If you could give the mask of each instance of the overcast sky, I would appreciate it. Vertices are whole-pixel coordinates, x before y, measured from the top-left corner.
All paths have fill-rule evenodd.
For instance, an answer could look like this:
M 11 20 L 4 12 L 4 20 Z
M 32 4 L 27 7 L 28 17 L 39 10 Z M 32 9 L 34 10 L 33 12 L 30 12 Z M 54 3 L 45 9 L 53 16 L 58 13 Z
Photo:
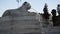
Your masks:
M 60 4 L 60 0 L 21 0 L 19 4 L 20 7 L 22 4 L 23 3 L 26 1 L 30 3 L 32 8 L 33 8 L 37 11 L 35 11 L 31 9 L 30 11 L 32 12 L 36 12 L 43 13 L 43 8 L 45 4 L 46 3 L 47 3 L 49 12 L 50 13 L 52 9 L 56 9 L 58 3 L 59 4 Z M 6 11 L 8 9 L 13 9 L 18 8 L 18 2 L 17 4 L 16 0 L 0 0 L 0 15 L 1 17 L 5 10 Z

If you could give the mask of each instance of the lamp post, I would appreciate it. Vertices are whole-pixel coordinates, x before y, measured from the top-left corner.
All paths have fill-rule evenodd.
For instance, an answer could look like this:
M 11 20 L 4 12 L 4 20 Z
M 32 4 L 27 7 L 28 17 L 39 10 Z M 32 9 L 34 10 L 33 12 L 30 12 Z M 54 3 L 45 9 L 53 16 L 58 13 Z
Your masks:
M 16 0 L 17 4 L 18 2 L 18 6 L 19 8 L 19 4 L 21 0 Z

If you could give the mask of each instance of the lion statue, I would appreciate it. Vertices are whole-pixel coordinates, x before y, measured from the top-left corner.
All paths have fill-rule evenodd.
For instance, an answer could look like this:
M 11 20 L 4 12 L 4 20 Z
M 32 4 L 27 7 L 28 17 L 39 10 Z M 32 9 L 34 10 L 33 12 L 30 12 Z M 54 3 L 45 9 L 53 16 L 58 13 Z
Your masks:
M 18 16 L 22 16 L 26 15 L 28 11 L 31 7 L 31 6 L 28 2 L 24 2 L 22 6 L 16 9 L 13 9 L 7 10 L 3 13 L 2 17 L 8 16 L 12 16 L 17 17 Z

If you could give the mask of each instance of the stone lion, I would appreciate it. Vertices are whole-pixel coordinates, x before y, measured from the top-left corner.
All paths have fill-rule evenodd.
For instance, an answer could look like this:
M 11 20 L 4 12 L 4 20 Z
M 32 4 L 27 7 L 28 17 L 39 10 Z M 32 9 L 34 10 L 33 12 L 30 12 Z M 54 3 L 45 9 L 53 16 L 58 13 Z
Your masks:
M 26 15 L 28 11 L 31 7 L 30 3 L 26 2 L 24 2 L 22 6 L 16 9 L 13 9 L 7 10 L 3 13 L 2 17 L 9 16 L 14 16 L 14 17 L 18 16 L 22 16 Z

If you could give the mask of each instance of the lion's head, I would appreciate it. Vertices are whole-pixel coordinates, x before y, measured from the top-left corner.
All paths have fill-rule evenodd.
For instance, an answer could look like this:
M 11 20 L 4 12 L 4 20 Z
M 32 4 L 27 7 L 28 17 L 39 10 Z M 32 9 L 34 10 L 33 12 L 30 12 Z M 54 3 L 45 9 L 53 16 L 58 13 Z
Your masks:
M 24 2 L 22 6 L 24 6 L 26 10 L 29 10 L 31 7 L 30 3 L 26 2 Z

